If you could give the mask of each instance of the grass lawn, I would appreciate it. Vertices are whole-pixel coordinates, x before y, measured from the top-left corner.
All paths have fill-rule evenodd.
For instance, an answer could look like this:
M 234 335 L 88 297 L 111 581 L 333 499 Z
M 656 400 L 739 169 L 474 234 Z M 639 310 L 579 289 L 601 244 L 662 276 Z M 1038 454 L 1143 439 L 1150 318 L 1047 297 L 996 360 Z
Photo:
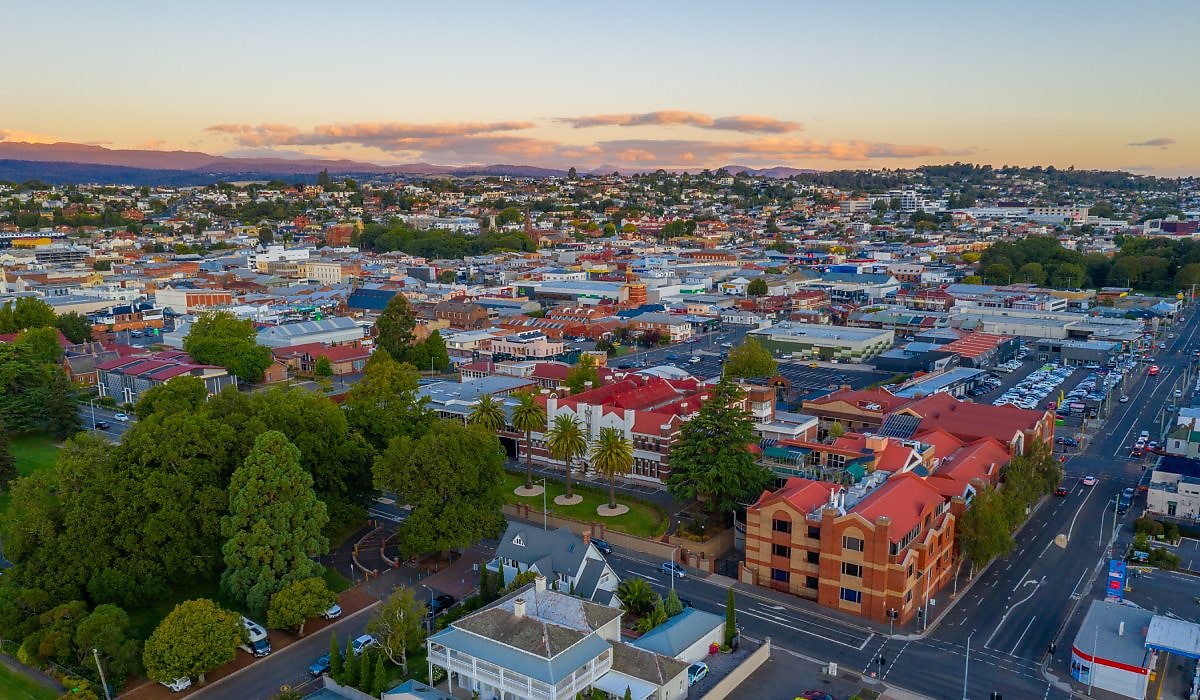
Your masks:
M 12 670 L 0 663 L 0 697 L 9 698 L 13 700 L 54 700 L 59 696 L 56 692 L 18 672 Z
M 323 577 L 330 590 L 336 593 L 343 592 L 351 587 L 351 582 L 346 579 L 331 567 L 325 567 Z
M 628 514 L 604 519 L 597 515 L 597 507 L 608 504 L 608 491 L 578 484 L 573 485 L 574 494 L 584 497 L 583 501 L 573 506 L 564 507 L 554 503 L 554 498 L 565 493 L 565 487 L 561 482 L 547 480 L 548 489 L 546 496 L 549 513 L 587 522 L 603 521 L 609 529 L 644 538 L 656 538 L 665 532 L 668 522 L 663 510 L 654 504 L 618 493 L 617 502 L 630 508 Z M 506 472 L 503 485 L 505 499 L 511 503 L 524 503 L 541 511 L 543 496 L 520 497 L 513 493 L 514 489 L 524 484 L 524 472 L 519 474 Z
M 49 436 L 35 433 L 11 438 L 11 449 L 19 475 L 27 476 L 36 472 L 46 470 L 54 466 L 59 450 L 58 441 Z M 6 490 L 0 497 L 0 519 L 6 513 L 10 503 L 10 495 Z

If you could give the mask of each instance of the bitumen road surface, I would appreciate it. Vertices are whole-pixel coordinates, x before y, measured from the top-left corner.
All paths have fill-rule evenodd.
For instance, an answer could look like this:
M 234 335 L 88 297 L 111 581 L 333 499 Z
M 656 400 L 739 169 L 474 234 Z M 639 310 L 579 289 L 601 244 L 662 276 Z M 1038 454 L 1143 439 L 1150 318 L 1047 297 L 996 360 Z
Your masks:
M 93 406 L 86 404 L 80 404 L 79 413 L 82 428 L 86 430 L 93 430 L 98 434 L 107 438 L 114 442 L 120 442 L 123 435 L 137 420 L 136 415 L 131 412 L 105 408 L 100 406 Z M 118 413 L 125 413 L 127 420 L 122 421 L 116 418 Z M 97 426 L 103 422 L 109 426 L 105 429 Z

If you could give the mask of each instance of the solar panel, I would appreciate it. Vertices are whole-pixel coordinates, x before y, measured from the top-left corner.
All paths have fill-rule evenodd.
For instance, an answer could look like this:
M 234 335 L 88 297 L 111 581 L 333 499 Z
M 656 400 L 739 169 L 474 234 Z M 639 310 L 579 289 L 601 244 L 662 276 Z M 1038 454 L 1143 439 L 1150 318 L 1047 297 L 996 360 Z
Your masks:
M 898 439 L 907 439 L 912 437 L 916 430 L 919 424 L 921 419 L 916 416 L 905 414 L 895 414 L 887 417 L 876 434 L 882 436 L 890 437 Z

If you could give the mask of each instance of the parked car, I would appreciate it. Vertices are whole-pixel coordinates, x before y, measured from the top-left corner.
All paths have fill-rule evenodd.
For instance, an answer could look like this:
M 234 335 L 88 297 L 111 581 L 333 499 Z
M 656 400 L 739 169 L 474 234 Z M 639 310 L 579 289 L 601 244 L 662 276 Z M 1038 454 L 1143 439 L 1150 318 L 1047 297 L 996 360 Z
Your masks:
M 833 696 L 826 692 L 826 691 L 814 689 L 815 690 L 805 690 L 800 696 L 801 699 L 806 700 L 834 700 Z
M 702 662 L 697 662 L 688 667 L 688 680 L 689 686 L 694 685 L 705 678 L 708 674 L 709 670 L 708 665 Z
M 239 646 L 241 649 L 257 657 L 261 657 L 269 655 L 272 650 L 268 633 L 264 627 L 258 623 L 243 616 L 242 620 L 247 632 L 247 638 L 245 642 Z
M 323 613 L 323 617 L 328 620 L 336 619 L 341 616 L 343 611 L 339 605 L 335 603 Z
M 180 692 L 191 687 L 191 679 L 187 677 L 181 677 L 168 682 L 165 681 L 159 683 L 173 692 Z
M 378 641 L 372 635 L 364 634 L 354 639 L 351 645 L 352 653 L 356 656 L 360 656 L 366 649 L 377 645 Z
M 457 601 L 456 597 L 446 594 L 437 595 L 433 600 L 433 604 L 431 609 L 434 615 L 440 614 L 453 606 Z
M 601 554 L 606 555 L 611 554 L 613 550 L 610 544 L 605 541 L 605 540 L 593 538 L 591 542 Z
M 660 568 L 661 571 L 677 578 L 686 578 L 686 573 L 684 567 L 677 563 L 673 562 L 664 562 Z
M 331 667 L 330 656 L 329 654 L 325 654 L 313 661 L 308 668 L 309 675 L 313 677 L 318 677 L 329 671 Z

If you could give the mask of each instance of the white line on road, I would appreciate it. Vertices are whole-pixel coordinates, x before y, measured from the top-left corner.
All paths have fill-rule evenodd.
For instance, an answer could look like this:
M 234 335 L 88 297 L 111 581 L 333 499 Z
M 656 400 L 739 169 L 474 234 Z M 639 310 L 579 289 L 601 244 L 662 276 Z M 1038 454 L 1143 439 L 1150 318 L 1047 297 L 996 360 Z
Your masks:
M 1072 519 L 1068 530 L 1067 537 L 1068 545 L 1070 540 L 1076 520 L 1087 501 L 1096 490 L 1096 487 L 1091 487 L 1088 494 L 1079 505 Z
M 1010 655 L 1016 657 L 1016 651 L 1021 642 L 1036 618 L 1036 615 L 1030 618 L 1030 620 L 1026 627 L 1021 634 L 1017 641 L 1014 645 L 1012 651 L 1009 652 Z
M 1082 585 L 1087 574 L 1087 569 L 1085 568 L 1082 573 L 1080 578 L 1076 585 L 1073 589 L 1069 597 L 1073 599 L 1076 597 L 1079 591 L 1079 587 Z
M 1011 612 L 1034 596 L 1040 588 L 1041 584 L 1034 580 L 1035 585 L 1030 593 L 1024 598 L 1009 607 L 1004 614 L 994 630 L 984 645 L 985 649 L 989 648 L 992 641 L 996 635 L 1003 626 Z
M 1018 583 L 1013 589 L 1013 593 L 1024 584 L 1025 579 L 1031 571 L 1031 567 L 1023 574 Z
M 741 610 L 741 614 L 760 619 L 769 623 L 777 625 L 793 631 L 803 633 L 831 643 L 859 651 L 863 649 L 873 636 L 869 637 L 857 646 L 843 642 L 812 632 L 811 629 L 806 629 L 789 625 L 767 616 L 759 614 L 753 611 Z

